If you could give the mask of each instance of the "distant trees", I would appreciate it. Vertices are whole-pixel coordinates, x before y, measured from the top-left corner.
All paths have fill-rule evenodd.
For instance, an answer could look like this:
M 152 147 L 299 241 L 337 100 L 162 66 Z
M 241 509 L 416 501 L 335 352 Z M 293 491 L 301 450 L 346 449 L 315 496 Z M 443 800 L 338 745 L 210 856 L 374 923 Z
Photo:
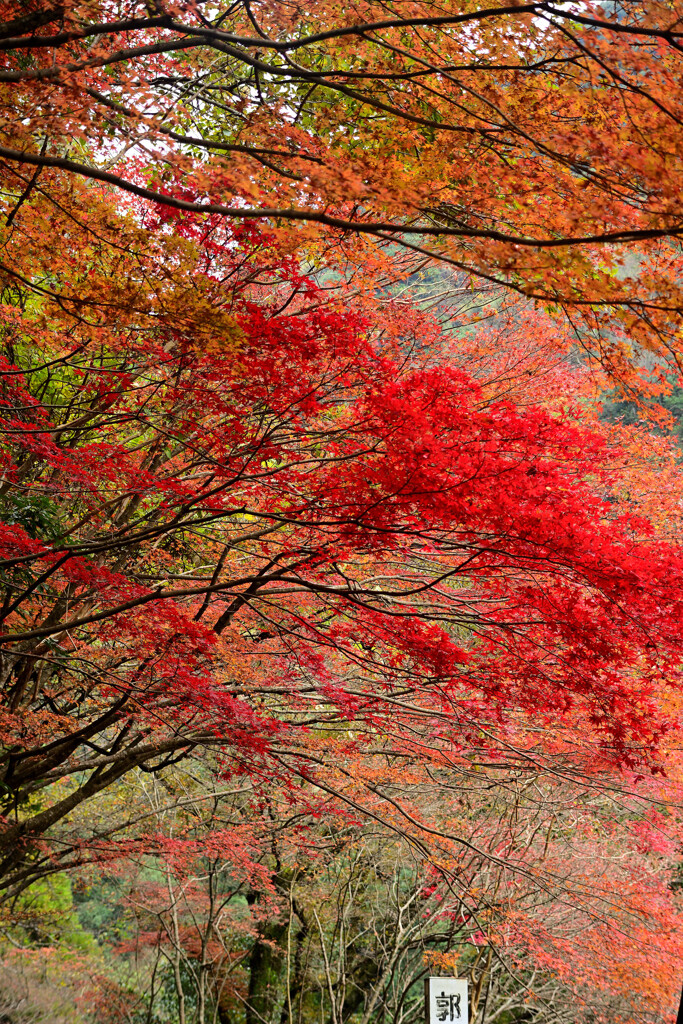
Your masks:
M 471 1019 L 501 1022 L 528 1020 L 543 1024 L 574 1024 L 578 1021 L 664 1019 L 680 941 L 680 908 L 666 881 L 675 846 L 667 836 L 676 826 L 669 810 L 654 812 L 636 798 L 615 811 L 615 793 L 550 780 L 547 773 L 488 767 L 474 760 L 420 793 L 443 837 L 431 864 L 377 823 L 344 822 L 326 798 L 305 807 L 286 798 L 269 800 L 260 818 L 254 810 L 254 791 L 242 784 L 212 794 L 208 777 L 181 769 L 166 772 L 164 786 L 143 776 L 136 807 L 155 809 L 148 830 L 164 841 L 164 859 L 135 855 L 112 877 L 105 865 L 88 872 L 83 881 L 87 900 L 105 899 L 116 910 L 117 972 L 100 994 L 96 1019 L 104 1022 L 142 1019 L 235 1022 L 258 1020 L 272 1024 L 412 1020 L 421 1015 L 425 974 L 458 974 L 471 980 Z M 449 851 L 444 838 L 457 828 L 459 842 Z

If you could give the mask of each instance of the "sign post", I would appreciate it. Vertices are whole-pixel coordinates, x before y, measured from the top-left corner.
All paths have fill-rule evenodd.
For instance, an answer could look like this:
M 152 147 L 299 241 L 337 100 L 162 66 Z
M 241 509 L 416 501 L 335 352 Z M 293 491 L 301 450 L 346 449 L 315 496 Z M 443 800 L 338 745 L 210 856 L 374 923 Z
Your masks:
M 466 980 L 449 977 L 430 977 L 425 980 L 425 998 L 426 1024 L 468 1024 L 469 1019 L 468 1008 L 468 984 Z

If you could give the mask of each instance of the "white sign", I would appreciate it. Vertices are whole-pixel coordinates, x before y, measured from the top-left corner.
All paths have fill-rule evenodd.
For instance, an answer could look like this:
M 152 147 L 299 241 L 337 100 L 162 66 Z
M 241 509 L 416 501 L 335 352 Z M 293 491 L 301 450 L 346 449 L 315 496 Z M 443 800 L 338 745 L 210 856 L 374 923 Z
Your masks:
M 426 1006 L 426 1024 L 468 1024 L 468 981 L 449 977 L 444 978 L 436 977 L 429 977 L 425 982 Z

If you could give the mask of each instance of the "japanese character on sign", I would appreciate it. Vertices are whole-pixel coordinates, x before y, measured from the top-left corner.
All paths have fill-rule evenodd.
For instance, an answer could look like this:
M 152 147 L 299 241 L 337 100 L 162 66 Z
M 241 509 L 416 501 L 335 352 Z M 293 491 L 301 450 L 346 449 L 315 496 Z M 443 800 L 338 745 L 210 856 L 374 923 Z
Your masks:
M 461 999 L 460 994 L 447 993 L 443 992 L 436 997 L 437 1016 L 437 1020 L 442 1022 L 445 1021 L 453 1022 L 456 1018 L 461 1019 L 460 1002 Z

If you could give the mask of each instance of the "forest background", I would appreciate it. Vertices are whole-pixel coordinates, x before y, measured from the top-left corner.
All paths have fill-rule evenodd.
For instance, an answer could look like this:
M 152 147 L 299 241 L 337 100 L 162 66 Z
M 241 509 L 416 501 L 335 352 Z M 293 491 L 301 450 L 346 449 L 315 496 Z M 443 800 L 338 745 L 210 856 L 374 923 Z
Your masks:
M 683 652 L 683 480 L 680 467 L 683 137 L 683 6 L 672 0 L 535 3 L 399 0 L 212 0 L 4 0 L 0 4 L 1 459 L 0 807 L 0 1020 L 10 1024 L 410 1024 L 423 1018 L 423 978 L 431 972 L 469 978 L 472 1024 L 672 1024 L 683 979 L 681 692 Z

